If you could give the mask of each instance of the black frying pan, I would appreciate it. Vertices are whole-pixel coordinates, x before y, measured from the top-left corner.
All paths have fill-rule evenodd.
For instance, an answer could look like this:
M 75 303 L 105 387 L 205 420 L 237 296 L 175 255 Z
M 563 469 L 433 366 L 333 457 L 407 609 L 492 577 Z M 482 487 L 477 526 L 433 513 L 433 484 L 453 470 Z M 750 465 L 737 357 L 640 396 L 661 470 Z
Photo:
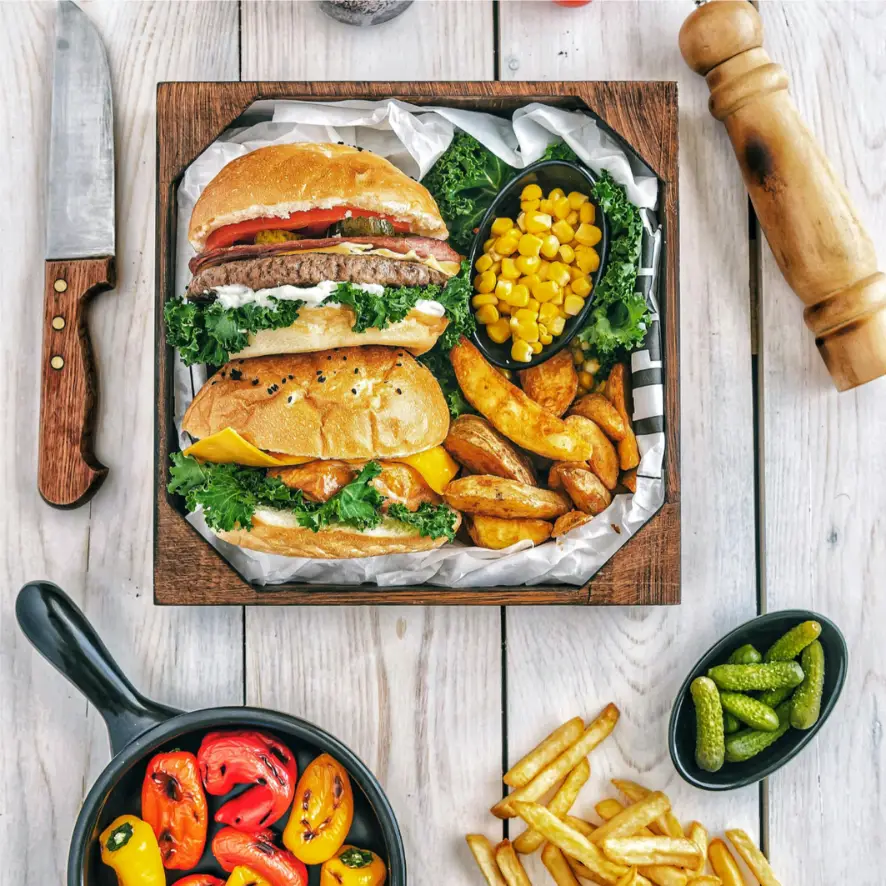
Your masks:
M 290 748 L 297 758 L 299 773 L 317 756 L 326 751 L 347 768 L 354 791 L 355 811 L 347 842 L 374 851 L 387 863 L 389 886 L 407 886 L 404 847 L 395 815 L 379 783 L 362 761 L 340 741 L 316 726 L 292 716 L 249 707 L 221 707 L 186 713 L 145 699 L 126 678 L 83 614 L 61 589 L 49 582 L 35 582 L 24 585 L 16 601 L 16 614 L 21 629 L 38 651 L 78 688 L 101 713 L 107 725 L 113 757 L 88 794 L 75 825 L 68 859 L 67 886 L 117 886 L 115 872 L 101 863 L 97 835 L 116 817 L 124 813 L 139 814 L 141 787 L 147 763 L 155 753 L 176 748 L 196 752 L 205 733 L 227 727 L 260 729 L 273 733 Z M 211 821 L 206 853 L 196 871 L 227 877 L 208 850 L 213 835 L 220 826 Z M 208 797 L 211 818 L 228 797 Z M 173 883 L 190 872 L 167 871 L 167 883 Z M 311 886 L 319 883 L 319 866 L 309 868 Z M 285 825 L 286 817 L 273 826 L 279 833 Z

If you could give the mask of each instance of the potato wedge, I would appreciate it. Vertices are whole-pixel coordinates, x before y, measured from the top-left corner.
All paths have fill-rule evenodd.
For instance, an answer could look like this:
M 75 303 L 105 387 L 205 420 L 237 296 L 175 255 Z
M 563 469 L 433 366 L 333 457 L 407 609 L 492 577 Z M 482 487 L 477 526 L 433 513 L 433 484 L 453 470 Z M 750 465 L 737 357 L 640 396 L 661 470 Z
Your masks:
M 496 431 L 484 418 L 474 415 L 462 415 L 453 422 L 448 435 L 443 444 L 445 448 L 454 459 L 474 474 L 494 475 L 534 486 L 538 485 L 534 469 L 528 458 L 517 450 L 507 439 Z
M 612 500 L 612 496 L 603 483 L 594 473 L 588 470 L 570 468 L 559 471 L 564 490 L 577 509 L 593 516 L 600 513 L 608 507 Z
M 570 508 L 570 502 L 562 493 L 520 483 L 516 481 L 489 475 L 471 475 L 451 482 L 444 488 L 444 500 L 453 508 L 465 513 L 512 519 L 520 518 L 551 519 L 566 513 Z
M 588 440 L 556 416 L 550 413 L 502 376 L 467 339 L 462 338 L 459 344 L 450 351 L 450 359 L 463 394 L 471 405 L 487 418 L 496 429 L 522 448 L 553 460 L 588 460 L 593 453 L 593 447 Z
M 617 444 L 619 463 L 622 470 L 629 470 L 639 464 L 640 458 L 637 441 L 632 428 L 630 416 L 627 408 L 629 391 L 629 372 L 627 364 L 622 363 L 614 365 L 606 382 L 605 392 L 606 396 L 621 416 L 625 424 L 625 435 Z
M 565 348 L 549 359 L 531 368 L 518 371 L 518 377 L 523 391 L 533 400 L 558 417 L 563 415 L 575 398 L 578 382 L 578 377 L 570 351 Z
M 621 415 L 609 400 L 602 393 L 590 393 L 578 399 L 571 405 L 570 413 L 579 415 L 589 419 L 599 426 L 610 440 L 617 442 L 623 439 L 626 433 L 626 427 L 625 422 Z
M 620 476 L 619 481 L 621 485 L 628 489 L 631 493 L 636 493 L 637 489 L 637 469 L 635 468 L 624 472 Z
M 475 514 L 467 519 L 468 533 L 476 546 L 500 550 L 527 539 L 538 545 L 549 539 L 552 529 L 551 523 L 536 519 L 505 519 Z
M 488 886 L 507 886 L 507 885 L 499 870 L 495 855 L 495 851 L 490 842 L 485 836 L 476 834 L 467 834 L 466 840 L 478 866 L 482 872 Z
M 555 462 L 551 467 L 549 471 L 547 484 L 550 489 L 559 490 L 563 490 L 562 471 L 572 469 L 590 471 L 589 463 L 582 461 L 566 461 L 564 462 Z
M 592 470 L 609 490 L 615 489 L 618 481 L 619 462 L 615 446 L 594 422 L 582 416 L 572 414 L 566 418 L 565 422 L 569 428 L 584 438 L 592 446 L 592 454 L 588 460 Z
M 557 538 L 582 525 L 588 522 L 592 519 L 592 515 L 579 510 L 572 510 L 566 514 L 558 517 L 554 524 L 551 538 Z

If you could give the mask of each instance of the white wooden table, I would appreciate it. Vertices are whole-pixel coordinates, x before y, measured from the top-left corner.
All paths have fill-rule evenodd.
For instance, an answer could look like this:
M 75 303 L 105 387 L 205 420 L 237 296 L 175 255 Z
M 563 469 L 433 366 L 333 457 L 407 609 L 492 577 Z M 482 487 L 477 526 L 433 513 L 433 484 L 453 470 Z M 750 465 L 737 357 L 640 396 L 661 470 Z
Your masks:
M 837 396 L 765 244 L 749 238 L 748 204 L 725 133 L 706 111 L 706 84 L 683 65 L 676 32 L 693 5 L 688 2 L 603 2 L 573 11 L 545 2 L 418 2 L 397 21 L 366 32 L 331 22 L 310 2 L 99 2 L 83 3 L 108 46 L 114 83 L 118 168 L 118 288 L 94 302 L 90 324 L 100 369 L 101 406 L 96 450 L 111 474 L 92 504 L 72 513 L 52 510 L 38 499 L 35 478 L 44 213 L 53 4 L 0 3 L 0 112 L 5 146 L 0 171 L 2 402 L 2 608 L 0 612 L 0 702 L 4 714 L 0 778 L 0 843 L 5 883 L 34 886 L 62 883 L 70 831 L 84 794 L 109 757 L 104 726 L 82 698 L 32 651 L 13 623 L 13 597 L 24 580 L 48 577 L 67 589 L 91 618 L 126 671 L 148 695 L 185 708 L 243 702 L 295 713 L 328 728 L 357 751 L 382 780 L 399 815 L 414 885 L 477 884 L 462 834 L 502 832 L 486 811 L 499 795 L 503 750 L 513 760 L 555 724 L 576 713 L 592 716 L 610 699 L 624 712 L 614 738 L 594 755 L 584 810 L 614 776 L 632 776 L 670 792 L 682 819 L 701 818 L 713 831 L 736 825 L 766 839 L 775 868 L 787 884 L 882 884 L 880 853 L 886 819 L 886 752 L 881 719 L 886 702 L 886 414 L 884 381 Z M 157 81 L 203 79 L 492 79 L 666 79 L 679 81 L 681 186 L 683 605 L 666 609 L 161 609 L 151 605 L 151 469 L 153 392 L 154 92 Z M 674 693 L 689 664 L 716 638 L 759 609 L 814 607 L 841 624 L 851 648 L 850 678 L 836 715 L 802 757 L 763 787 L 715 796 L 688 788 L 673 771 L 666 749 L 666 722 Z M 768 50 L 787 67 L 798 104 L 847 184 L 872 232 L 886 231 L 884 3 L 764 3 Z M 550 882 L 534 864 L 535 883 Z

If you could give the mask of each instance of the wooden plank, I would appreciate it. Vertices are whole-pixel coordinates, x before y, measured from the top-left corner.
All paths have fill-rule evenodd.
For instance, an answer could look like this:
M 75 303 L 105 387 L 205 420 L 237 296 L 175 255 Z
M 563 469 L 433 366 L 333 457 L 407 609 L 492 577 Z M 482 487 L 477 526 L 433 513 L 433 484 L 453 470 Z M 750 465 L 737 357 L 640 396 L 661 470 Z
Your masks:
M 150 573 L 153 345 L 152 341 L 154 136 L 153 125 L 154 88 L 159 79 L 237 76 L 237 9 L 230 3 L 102 3 L 85 4 L 108 48 L 114 88 L 118 173 L 118 285 L 113 292 L 98 296 L 88 316 L 99 370 L 99 409 L 96 453 L 110 468 L 108 479 L 91 504 L 77 511 L 55 511 L 40 502 L 36 488 L 36 438 L 39 395 L 40 271 L 43 261 L 44 181 L 46 170 L 55 7 L 51 4 L 4 4 L 0 9 L 0 63 L 3 97 L 0 107 L 8 144 L 0 185 L 7 206 L 24 208 L 6 215 L 0 224 L 7 253 L 0 274 L 7 297 L 1 333 L 9 383 L 3 386 L 5 452 L 2 573 L 3 578 L 2 659 L 0 666 L 0 698 L 12 729 L 0 765 L 4 789 L 0 846 L 10 865 L 8 877 L 27 886 L 63 881 L 71 828 L 85 793 L 110 756 L 104 726 L 80 695 L 32 652 L 11 616 L 15 591 L 26 579 L 49 578 L 62 585 L 87 612 L 123 668 L 144 691 L 168 703 L 190 708 L 243 701 L 241 610 L 158 609 L 151 604 Z
M 886 434 L 885 379 L 844 394 L 837 394 L 801 317 L 802 306 L 783 281 L 767 246 L 763 247 L 761 325 L 766 604 L 769 611 L 797 607 L 812 608 L 832 618 L 844 631 L 850 650 L 850 670 L 843 696 L 830 723 L 800 758 L 769 780 L 769 844 L 774 867 L 784 882 L 831 883 L 845 876 L 847 859 L 855 883 L 882 883 L 880 847 L 886 791 L 877 774 L 886 764 L 881 725 L 886 696 L 886 651 L 880 637 L 886 616 L 881 580 L 886 570 L 886 453 L 880 443 Z M 762 4 L 767 51 L 787 70 L 798 106 L 851 195 L 876 244 L 881 269 L 886 255 L 879 233 L 886 227 L 879 130 L 882 117 L 884 78 L 879 60 L 886 35 L 886 10 L 880 5 L 853 3 Z M 851 813 L 840 803 L 835 798 L 851 798 Z
M 561 721 L 577 714 L 592 718 L 611 700 L 623 711 L 615 738 L 592 755 L 592 777 L 576 808 L 589 815 L 592 799 L 613 792 L 606 782 L 612 777 L 631 777 L 670 792 L 681 820 L 698 817 L 716 831 L 734 825 L 758 833 L 757 791 L 750 789 L 731 794 L 729 802 L 688 788 L 675 773 L 667 753 L 666 729 L 673 697 L 689 666 L 718 636 L 755 613 L 753 427 L 749 325 L 747 211 L 741 179 L 724 134 L 707 112 L 707 86 L 684 66 L 677 50 L 677 32 L 692 3 L 597 2 L 578 9 L 564 9 L 547 2 L 502 3 L 499 19 L 502 77 L 523 79 L 536 77 L 678 79 L 680 95 L 680 221 L 683 568 L 681 608 L 612 610 L 508 609 L 507 619 L 508 752 L 511 763 Z M 542 882 L 540 864 L 534 856 L 529 865 Z
M 498 609 L 424 608 L 357 609 L 350 607 L 303 609 L 297 612 L 265 607 L 247 609 L 247 697 L 249 702 L 293 712 L 332 731 L 353 748 L 379 777 L 397 813 L 405 842 L 411 882 L 433 884 L 444 870 L 447 884 L 475 883 L 469 854 L 458 834 L 480 825 L 484 809 L 495 796 L 501 744 L 500 622 Z M 250 4 L 243 7 L 243 78 L 265 79 L 282 73 L 292 79 L 354 79 L 367 77 L 484 79 L 492 75 L 491 3 L 460 4 L 457 30 L 452 4 L 430 2 L 410 9 L 401 20 L 366 33 L 328 20 L 311 4 Z M 415 17 L 435 22 L 430 40 L 416 39 Z M 292 47 L 317 46 L 317 53 L 292 53 Z M 458 32 L 458 41 L 443 36 Z

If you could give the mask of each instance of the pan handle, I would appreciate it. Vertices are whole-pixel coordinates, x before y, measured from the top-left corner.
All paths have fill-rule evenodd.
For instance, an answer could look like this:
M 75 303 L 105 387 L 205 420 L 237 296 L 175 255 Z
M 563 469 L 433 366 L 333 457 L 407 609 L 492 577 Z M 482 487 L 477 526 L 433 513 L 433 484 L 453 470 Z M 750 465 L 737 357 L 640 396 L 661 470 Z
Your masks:
M 47 581 L 34 581 L 22 586 L 16 601 L 16 616 L 21 630 L 40 653 L 85 695 L 103 716 L 108 729 L 112 753 L 116 755 L 131 741 L 149 729 L 177 715 L 180 711 L 148 700 L 137 691 L 123 673 L 81 610 L 57 585 Z

